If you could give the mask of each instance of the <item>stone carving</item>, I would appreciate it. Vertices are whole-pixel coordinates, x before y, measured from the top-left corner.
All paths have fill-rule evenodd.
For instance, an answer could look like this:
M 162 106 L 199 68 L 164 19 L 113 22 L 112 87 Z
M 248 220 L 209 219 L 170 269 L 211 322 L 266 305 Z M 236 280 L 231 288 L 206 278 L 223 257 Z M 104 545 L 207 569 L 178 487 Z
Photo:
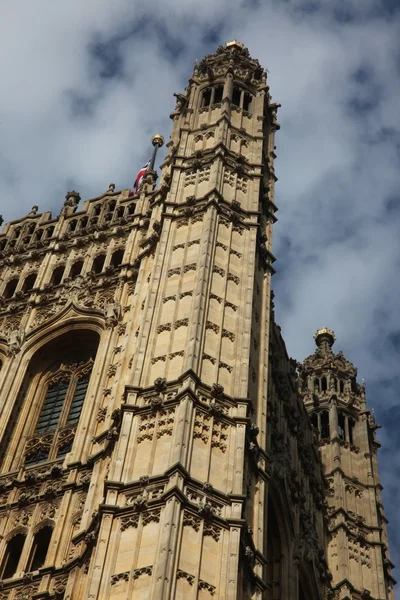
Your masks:
M 206 324 L 206 328 L 207 330 L 211 330 L 218 334 L 220 330 L 220 327 L 217 325 L 209 321 L 207 321 Z
M 132 574 L 133 578 L 133 579 L 137 579 L 142 575 L 146 575 L 151 576 L 152 574 L 152 566 L 147 566 L 149 567 L 144 567 L 137 569 L 134 570 Z
M 138 527 L 139 519 L 139 514 L 133 514 L 135 515 L 130 515 L 122 517 L 120 520 L 120 527 L 121 531 L 125 531 L 127 529 L 131 527 L 136 528 Z
M 129 571 L 126 571 L 126 572 L 115 574 L 111 576 L 111 584 L 112 586 L 115 585 L 120 582 L 127 581 L 125 582 L 129 581 L 129 575 L 130 575 Z
M 156 380 L 155 378 L 154 385 L 155 391 L 159 393 L 166 391 L 167 387 L 167 382 L 166 378 L 157 378 Z
M 190 583 L 188 584 L 193 585 L 195 579 L 194 575 L 192 575 L 186 572 L 179 569 L 177 572 L 177 579 L 185 579 Z
M 215 383 L 212 385 L 211 392 L 211 396 L 214 398 L 219 398 L 223 395 L 224 391 L 224 387 L 221 384 Z
M 201 580 L 199 580 L 198 589 L 201 590 L 203 589 L 209 591 L 210 593 L 210 595 L 214 596 L 215 595 L 216 587 L 210 584 L 205 581 Z
M 8 342 L 8 354 L 11 356 L 16 356 L 20 352 L 24 339 L 25 334 L 23 328 L 18 329 L 14 330 L 9 333 Z
M 104 306 L 104 311 L 105 323 L 107 328 L 113 328 L 118 322 L 121 315 L 121 307 L 118 302 L 112 301 L 114 302 L 106 302 Z
M 187 511 L 184 511 L 183 518 L 183 525 L 192 527 L 196 532 L 198 532 L 200 528 L 201 523 L 201 519 L 198 517 Z

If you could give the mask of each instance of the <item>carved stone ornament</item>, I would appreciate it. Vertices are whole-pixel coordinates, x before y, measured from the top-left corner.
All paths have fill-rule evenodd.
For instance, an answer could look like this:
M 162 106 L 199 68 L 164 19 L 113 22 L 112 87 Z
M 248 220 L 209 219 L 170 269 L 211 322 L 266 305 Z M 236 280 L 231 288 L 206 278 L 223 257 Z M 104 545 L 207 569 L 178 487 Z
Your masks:
M 23 329 L 19 328 L 10 332 L 8 339 L 8 352 L 9 356 L 16 356 L 20 351 L 24 340 L 25 334 Z
M 112 586 L 115 585 L 120 582 L 127 581 L 125 582 L 129 581 L 129 575 L 130 575 L 129 571 L 126 571 L 126 572 L 115 574 L 111 576 L 111 584 Z
M 110 302 L 106 302 L 104 305 L 104 311 L 105 323 L 107 328 L 113 328 L 118 322 L 121 316 L 121 307 L 119 303 L 115 301 Z
M 214 398 L 219 398 L 223 395 L 224 391 L 224 387 L 221 384 L 215 383 L 212 385 L 211 392 L 211 396 Z
M 195 576 L 188 573 L 184 571 L 180 570 L 178 570 L 177 573 L 177 579 L 186 579 L 190 585 L 193 585 L 195 578 Z
M 160 393 L 165 391 L 167 388 L 167 382 L 166 378 L 157 378 L 154 382 L 154 387 L 156 392 Z

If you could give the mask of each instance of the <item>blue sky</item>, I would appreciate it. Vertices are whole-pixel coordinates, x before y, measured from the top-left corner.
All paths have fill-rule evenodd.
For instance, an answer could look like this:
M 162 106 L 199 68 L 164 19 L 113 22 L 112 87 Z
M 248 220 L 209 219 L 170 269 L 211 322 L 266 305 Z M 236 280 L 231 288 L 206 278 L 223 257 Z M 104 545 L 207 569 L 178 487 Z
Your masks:
M 395 0 L 271 0 L 240 2 L 236 0 L 146 0 L 71 0 L 67 3 L 2 0 L 0 27 L 3 51 L 0 57 L 0 210 L 6 221 L 27 213 L 33 204 L 57 214 L 68 189 L 76 188 L 84 198 L 100 195 L 115 180 L 118 189 L 130 186 L 138 168 L 149 158 L 151 134 L 161 132 L 168 139 L 171 126 L 168 116 L 175 106 L 173 92 L 183 91 L 195 61 L 221 44 L 235 37 L 246 44 L 267 70 L 273 99 L 283 105 L 278 115 L 283 129 L 277 134 L 277 200 L 279 221 L 275 228 L 274 253 L 278 258 L 274 280 L 277 319 L 281 325 L 290 355 L 300 360 L 314 350 L 312 335 L 323 323 L 336 330 L 336 348 L 353 361 L 366 381 L 368 402 L 382 425 L 380 461 L 386 509 L 390 522 L 392 560 L 400 565 L 399 515 L 400 491 L 400 438 L 398 434 L 400 414 L 400 328 L 399 307 L 400 285 L 400 132 L 399 111 L 400 89 L 400 4 Z

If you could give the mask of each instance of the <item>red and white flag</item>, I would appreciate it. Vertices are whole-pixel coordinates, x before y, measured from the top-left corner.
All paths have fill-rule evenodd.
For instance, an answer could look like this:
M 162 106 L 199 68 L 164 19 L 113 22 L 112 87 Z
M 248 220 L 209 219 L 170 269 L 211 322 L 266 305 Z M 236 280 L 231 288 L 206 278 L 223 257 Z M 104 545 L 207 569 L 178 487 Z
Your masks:
M 137 194 L 143 179 L 144 175 L 148 169 L 150 165 L 151 160 L 149 160 L 139 171 L 135 180 L 134 186 L 133 187 L 130 191 L 129 195 L 132 196 L 136 194 Z

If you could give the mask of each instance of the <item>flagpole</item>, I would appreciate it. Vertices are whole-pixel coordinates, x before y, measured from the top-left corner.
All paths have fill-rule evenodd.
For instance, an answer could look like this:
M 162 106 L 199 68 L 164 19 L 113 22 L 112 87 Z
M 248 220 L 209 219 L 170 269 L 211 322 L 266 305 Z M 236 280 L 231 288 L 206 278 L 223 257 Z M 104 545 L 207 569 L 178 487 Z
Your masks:
M 150 171 L 153 171 L 156 157 L 158 149 L 163 146 L 164 142 L 164 137 L 160 134 L 155 134 L 152 138 L 152 144 L 154 148 L 149 168 Z

